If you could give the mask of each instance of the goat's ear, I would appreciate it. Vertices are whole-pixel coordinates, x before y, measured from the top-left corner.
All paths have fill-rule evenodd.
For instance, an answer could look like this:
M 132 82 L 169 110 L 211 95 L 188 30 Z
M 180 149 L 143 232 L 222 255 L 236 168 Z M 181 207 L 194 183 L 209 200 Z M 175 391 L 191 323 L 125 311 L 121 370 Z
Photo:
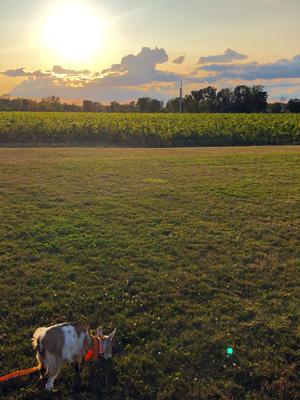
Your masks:
M 108 337 L 110 341 L 112 341 L 114 336 L 116 333 L 116 327 L 110 334 Z
M 101 327 L 97 328 L 97 336 L 100 337 L 98 336 L 103 336 L 103 329 L 104 328 Z

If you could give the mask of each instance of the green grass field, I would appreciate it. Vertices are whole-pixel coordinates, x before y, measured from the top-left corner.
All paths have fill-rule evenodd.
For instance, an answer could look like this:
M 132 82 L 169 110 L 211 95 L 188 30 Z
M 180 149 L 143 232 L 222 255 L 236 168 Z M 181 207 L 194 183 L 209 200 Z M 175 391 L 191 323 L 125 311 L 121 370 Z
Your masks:
M 106 332 L 117 327 L 117 337 L 113 361 L 92 362 L 84 368 L 80 384 L 71 366 L 66 366 L 56 385 L 57 392 L 47 395 L 36 375 L 0 385 L 1 400 L 26 399 L 90 399 L 117 400 L 132 399 L 257 400 L 274 399 L 291 400 L 300 399 L 300 273 L 299 252 L 300 156 L 299 147 L 286 147 L 179 149 L 91 149 L 84 148 L 46 149 L 0 149 L 0 375 L 35 365 L 35 355 L 31 345 L 31 336 L 36 327 L 65 321 L 82 320 L 94 330 L 101 322 Z M 228 345 L 234 348 L 233 357 L 225 356 Z

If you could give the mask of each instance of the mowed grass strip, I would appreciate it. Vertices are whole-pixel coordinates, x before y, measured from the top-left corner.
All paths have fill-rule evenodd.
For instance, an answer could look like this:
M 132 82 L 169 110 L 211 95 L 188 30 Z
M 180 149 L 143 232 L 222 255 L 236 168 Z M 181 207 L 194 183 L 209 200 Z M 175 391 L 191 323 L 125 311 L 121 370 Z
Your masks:
M 0 149 L 0 374 L 35 365 L 35 360 L 30 338 L 36 327 L 71 320 L 82 320 L 95 329 L 101 322 L 106 332 L 117 327 L 114 361 L 92 363 L 85 367 L 80 384 L 70 366 L 65 368 L 56 386 L 58 393 L 51 396 L 64 399 L 300 399 L 299 369 L 300 359 L 300 318 L 299 207 L 300 157 L 299 146 L 288 147 L 178 149 Z M 15 380 L 0 386 L 1 399 L 49 399 L 37 377 Z M 234 347 L 233 357 L 226 357 L 226 347 Z

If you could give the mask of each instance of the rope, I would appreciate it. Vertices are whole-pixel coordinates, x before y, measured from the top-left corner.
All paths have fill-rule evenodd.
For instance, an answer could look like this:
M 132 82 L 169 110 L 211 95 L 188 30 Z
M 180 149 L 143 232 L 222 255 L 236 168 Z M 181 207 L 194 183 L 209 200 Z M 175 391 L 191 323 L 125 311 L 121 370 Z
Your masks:
M 0 382 L 5 382 L 9 380 L 14 378 L 23 376 L 28 375 L 34 372 L 36 372 L 40 370 L 40 366 L 36 366 L 31 368 L 17 371 L 15 372 L 10 373 L 1 377 L 0 378 Z

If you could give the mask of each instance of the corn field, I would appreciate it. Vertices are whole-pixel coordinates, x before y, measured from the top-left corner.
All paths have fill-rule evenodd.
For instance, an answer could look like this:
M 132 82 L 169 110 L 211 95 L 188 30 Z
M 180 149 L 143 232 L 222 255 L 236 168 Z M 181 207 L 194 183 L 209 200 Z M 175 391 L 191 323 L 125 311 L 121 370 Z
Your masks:
M 145 147 L 213 146 L 248 145 L 269 145 L 300 144 L 300 114 L 161 114 L 121 113 L 91 113 L 13 112 L 0 112 L 0 146 L 11 145 L 111 145 Z

